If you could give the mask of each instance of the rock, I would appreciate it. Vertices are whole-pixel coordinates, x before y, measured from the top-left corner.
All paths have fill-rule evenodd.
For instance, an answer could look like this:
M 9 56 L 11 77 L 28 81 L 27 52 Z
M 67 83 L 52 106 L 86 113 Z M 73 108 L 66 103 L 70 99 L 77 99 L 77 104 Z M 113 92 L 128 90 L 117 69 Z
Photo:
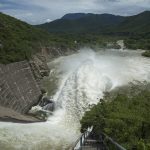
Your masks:
M 55 105 L 54 101 L 53 101 L 47 97 L 47 94 L 45 90 L 42 90 L 41 99 L 40 99 L 38 104 L 37 105 L 32 107 L 29 111 L 29 114 L 31 114 L 40 119 L 42 119 L 46 120 L 49 116 L 53 114 L 52 111 L 54 111 Z
M 124 40 L 119 40 L 115 43 L 120 47 L 121 50 L 125 49 Z
M 54 111 L 55 105 L 54 101 L 50 99 L 49 98 L 44 96 L 41 100 L 39 104 L 40 107 L 41 105 L 42 109 L 50 111 Z
M 53 46 L 47 47 L 44 49 L 44 53 L 46 50 L 47 57 L 48 55 L 47 59 L 58 58 L 56 57 L 62 56 L 69 55 L 74 53 L 78 51 L 77 50 L 80 48 L 73 48 L 71 49 L 65 46 L 61 45 L 57 46 Z
M 55 105 L 55 103 L 53 102 L 49 103 L 47 105 L 43 106 L 43 109 L 46 110 L 50 111 L 54 111 Z
M 31 58 L 29 62 L 31 67 L 31 68 L 35 78 L 40 87 L 42 88 L 42 86 L 40 82 L 44 76 L 48 76 L 49 74 L 49 69 L 47 64 L 46 57 L 43 55 L 39 53 L 37 54 L 32 56 L 32 60 Z
M 53 114 L 51 111 L 44 110 L 41 106 L 37 105 L 37 106 L 32 107 L 30 111 L 29 110 L 29 114 L 33 115 L 38 118 L 43 120 L 47 120 L 48 117 Z

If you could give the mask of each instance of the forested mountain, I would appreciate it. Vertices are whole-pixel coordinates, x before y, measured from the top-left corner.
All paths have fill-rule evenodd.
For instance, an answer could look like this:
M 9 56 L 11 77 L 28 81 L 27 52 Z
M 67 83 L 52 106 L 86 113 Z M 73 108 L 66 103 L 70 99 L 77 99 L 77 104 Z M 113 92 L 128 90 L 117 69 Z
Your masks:
M 144 33 L 148 33 L 148 31 L 150 35 L 150 11 L 146 11 L 144 12 L 134 16 L 126 17 L 126 19 L 118 25 L 118 29 L 116 30 L 120 31 L 133 32 Z
M 79 41 L 79 43 L 81 43 L 91 45 L 91 44 L 101 46 L 105 46 L 109 40 L 110 38 L 110 41 L 122 39 L 126 42 L 125 43 L 126 47 L 132 49 L 145 49 L 149 50 L 150 48 L 150 11 L 145 11 L 141 13 L 133 16 L 124 17 L 122 16 L 117 16 L 110 14 L 89 14 L 79 13 L 71 14 L 67 14 L 60 19 L 58 19 L 49 23 L 41 24 L 43 25 L 38 25 L 37 27 L 44 29 L 52 34 L 56 34 L 57 32 L 57 35 L 64 38 L 68 38 L 68 40 L 75 39 Z
M 108 14 L 89 14 L 79 13 L 71 14 L 67 14 L 60 19 L 58 19 L 49 23 L 44 23 L 46 24 L 39 25 L 39 27 L 43 28 L 50 32 L 54 32 L 77 33 L 91 33 L 91 32 L 95 33 L 108 34 L 115 33 L 127 35 L 137 33 L 146 33 L 150 32 L 150 11 L 146 11 L 136 15 L 127 17 L 119 16 Z
M 38 26 L 45 29 L 50 32 L 64 32 L 79 33 L 86 32 L 84 33 L 95 32 L 102 32 L 107 31 L 107 29 L 113 26 L 115 26 L 124 21 L 125 17 L 112 15 L 110 14 L 82 14 L 79 13 L 75 14 L 68 14 L 64 16 L 60 19 L 58 19 L 52 22 L 40 25 Z
M 65 15 L 60 19 L 62 19 L 75 20 L 86 16 L 87 15 L 89 14 L 83 13 L 70 13 Z
M 150 11 L 146 11 L 142 13 L 134 16 L 127 17 L 117 16 L 109 14 L 86 14 L 82 13 L 72 14 L 68 14 L 59 19 L 52 22 L 36 26 L 33 26 L 26 23 L 10 16 L 0 13 L 0 62 L 3 63 L 15 62 L 29 58 L 33 54 L 37 52 L 41 49 L 41 46 L 49 46 L 54 45 L 60 47 L 69 48 L 73 48 L 82 46 L 86 45 L 87 46 L 96 45 L 102 47 L 106 46 L 108 42 L 114 42 L 119 39 L 125 39 L 125 45 L 129 48 L 135 49 L 139 48 L 144 49 L 150 49 Z M 78 44 L 74 43 L 76 40 Z M 46 32 L 49 31 L 50 33 Z
M 23 60 L 29 57 L 40 49 L 40 45 L 45 44 L 49 42 L 49 33 L 46 32 L 40 29 L 35 28 L 35 27 L 10 16 L 0 13 L 0 61 L 1 63 L 5 63 Z

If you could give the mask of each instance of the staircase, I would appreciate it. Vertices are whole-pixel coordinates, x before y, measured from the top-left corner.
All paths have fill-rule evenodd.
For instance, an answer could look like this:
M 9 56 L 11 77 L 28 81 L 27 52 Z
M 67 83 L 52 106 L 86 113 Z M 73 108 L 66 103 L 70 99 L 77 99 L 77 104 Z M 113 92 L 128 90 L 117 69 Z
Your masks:
M 74 150 L 113 150 L 111 149 L 116 150 L 127 150 L 124 148 L 113 140 L 113 139 L 109 137 L 103 133 L 100 133 L 99 136 L 96 137 L 94 133 L 92 131 L 93 127 L 89 128 L 88 127 L 87 131 L 85 131 L 77 141 L 75 144 L 75 146 L 71 149 Z M 108 145 L 109 143 L 109 147 Z M 110 146 L 111 145 L 113 146 Z
M 104 143 L 102 142 L 104 141 L 99 141 L 92 138 L 93 137 L 88 137 L 85 141 L 83 146 L 80 147 L 80 150 L 107 150 L 107 149 Z

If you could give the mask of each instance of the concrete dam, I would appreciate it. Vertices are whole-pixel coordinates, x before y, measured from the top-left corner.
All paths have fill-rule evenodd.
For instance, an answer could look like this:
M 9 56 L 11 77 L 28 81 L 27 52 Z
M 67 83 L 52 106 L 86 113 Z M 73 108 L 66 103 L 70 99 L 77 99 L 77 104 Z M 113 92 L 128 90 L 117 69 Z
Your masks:
M 20 62 L 13 63 L 6 65 L 0 64 L 0 106 L 4 107 L 9 108 L 19 113 L 23 114 L 27 113 L 32 106 L 38 102 L 39 96 L 41 92 L 39 86 L 36 81 L 33 75 L 29 62 L 25 61 Z

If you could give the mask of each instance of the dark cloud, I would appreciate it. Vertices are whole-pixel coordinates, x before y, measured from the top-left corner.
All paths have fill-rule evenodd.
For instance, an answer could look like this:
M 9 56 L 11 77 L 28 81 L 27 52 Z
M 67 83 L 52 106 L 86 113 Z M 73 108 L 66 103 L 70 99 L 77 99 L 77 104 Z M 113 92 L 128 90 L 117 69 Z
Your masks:
M 32 24 L 38 24 L 42 23 L 47 21 L 45 20 L 53 20 L 59 18 L 65 14 L 68 13 L 84 12 L 87 13 L 110 13 L 120 15 L 132 15 L 136 14 L 145 10 L 150 10 L 150 0 L 28 0 L 0 0 L 0 11 L 16 17 Z

